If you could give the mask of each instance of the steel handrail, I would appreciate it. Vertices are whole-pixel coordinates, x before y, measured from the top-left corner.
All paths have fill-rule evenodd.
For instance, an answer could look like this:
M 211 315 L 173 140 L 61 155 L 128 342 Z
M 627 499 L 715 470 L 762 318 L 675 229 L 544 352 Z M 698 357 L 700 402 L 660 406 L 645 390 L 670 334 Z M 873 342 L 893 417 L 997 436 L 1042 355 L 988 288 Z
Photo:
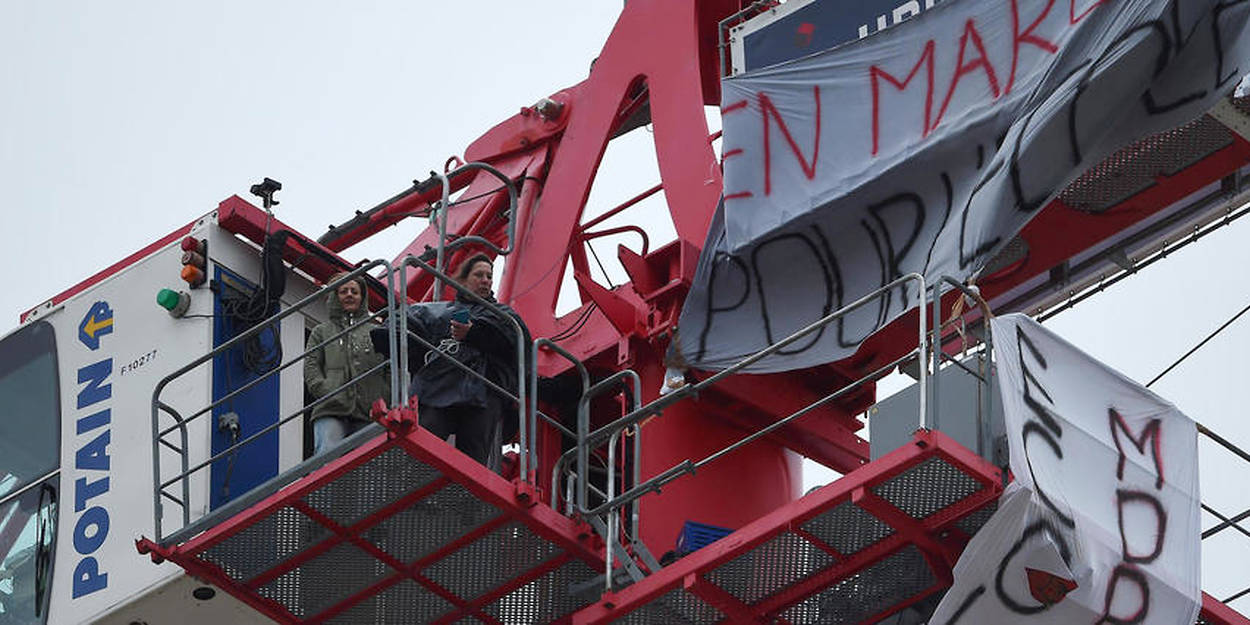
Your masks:
M 641 395 L 641 379 L 634 371 L 626 369 L 607 377 L 588 388 L 579 399 L 578 406 L 578 440 L 588 440 L 590 421 L 589 406 L 592 399 L 607 390 L 616 387 L 621 380 L 628 378 L 633 382 L 633 397 L 631 413 L 637 410 Z M 589 453 L 592 445 L 578 445 L 577 470 L 579 474 L 588 476 Z M 579 484 L 577 496 L 579 506 L 584 510 L 587 500 L 586 486 L 589 480 L 583 479 Z M 609 480 L 613 473 L 613 467 L 609 466 Z
M 879 379 L 901 364 L 916 356 L 923 355 L 922 348 L 917 348 L 849 384 L 809 404 L 800 410 L 761 429 L 698 461 L 686 460 L 619 495 L 615 502 L 606 502 L 598 507 L 579 511 L 585 515 L 598 515 L 609 509 L 620 507 L 650 492 L 658 492 L 665 485 L 686 474 L 693 474 L 700 468 L 762 437 L 821 406 L 839 398 L 867 383 Z
M 912 282 L 918 283 L 921 300 L 919 308 L 917 346 L 905 355 L 825 396 L 794 413 L 696 462 L 688 459 L 642 483 L 636 483 L 631 489 L 592 509 L 586 509 L 579 500 L 578 512 L 584 515 L 596 515 L 625 505 L 683 475 L 694 471 L 802 416 L 814 409 L 884 375 L 897 366 L 915 356 L 919 365 L 919 422 L 923 429 L 927 424 L 926 411 L 927 371 L 928 365 L 926 316 L 924 310 L 927 291 L 924 276 L 910 272 L 888 283 L 765 348 L 700 382 L 679 388 L 586 435 L 579 442 L 579 447 L 585 446 L 587 451 L 622 430 L 653 414 L 658 415 L 663 409 L 716 383 L 777 352 L 900 286 Z M 585 482 L 588 478 L 583 475 L 579 479 Z
M 154 530 L 157 541 L 163 538 L 161 499 L 163 495 L 172 500 L 177 499 L 163 492 L 165 487 L 182 479 L 182 502 L 184 525 L 189 522 L 190 509 L 189 479 L 191 474 L 212 463 L 214 459 L 198 464 L 194 470 L 189 467 L 187 424 L 210 412 L 213 406 L 198 412 L 191 418 L 183 419 L 176 409 L 161 401 L 161 394 L 170 383 L 256 335 L 309 305 L 325 294 L 379 266 L 386 268 L 388 310 L 394 310 L 394 295 L 393 272 L 390 263 L 384 260 L 375 260 L 356 268 L 311 294 L 249 328 L 161 379 L 154 388 L 152 396 L 152 452 L 153 474 Z M 176 429 L 181 430 L 182 448 L 174 451 L 179 455 L 182 471 L 177 478 L 162 483 L 160 445 L 166 435 Z M 289 421 L 293 416 L 280 421 L 241 441 L 237 441 L 212 458 L 219 459 Z M 160 428 L 160 414 L 163 410 L 176 420 L 176 425 L 166 431 Z M 337 393 L 351 383 L 346 383 L 308 406 L 302 407 L 295 417 Z M 261 380 L 276 375 L 287 367 L 282 366 L 258 376 Z M 388 360 L 371 369 L 370 373 L 390 364 Z M 291 362 L 304 359 L 312 350 L 307 350 Z M 388 327 L 394 325 L 388 316 Z M 171 444 L 165 441 L 165 446 L 172 449 Z M 392 399 L 396 397 L 392 384 Z M 392 382 L 396 376 L 392 370 Z M 368 320 L 367 315 L 361 322 Z
M 297 357 L 268 371 L 263 376 L 259 376 L 209 404 L 209 405 L 186 417 L 186 421 L 191 421 L 208 412 L 226 403 L 263 382 L 267 381 L 271 375 L 282 371 L 300 362 L 311 353 L 323 348 L 360 326 L 372 322 L 372 316 L 363 316 L 362 318 L 315 346 L 307 349 Z M 159 434 L 163 436 L 173 431 L 178 426 L 174 425 L 162 430 Z M 391 398 L 394 404 L 395 398 Z
M 590 389 L 590 375 L 584 363 L 579 359 L 550 339 L 543 337 L 534 340 L 532 344 L 532 365 L 530 373 L 530 381 L 535 392 L 530 396 L 530 405 L 531 417 L 526 426 L 530 428 L 529 441 L 535 441 L 537 436 L 536 417 L 539 413 L 537 406 L 537 365 L 539 349 L 544 347 L 560 356 L 574 365 L 581 378 L 582 384 L 582 396 Z M 556 424 L 561 430 L 576 441 L 577 434 L 566 429 L 561 424 Z M 529 464 L 523 459 L 531 455 L 524 453 L 521 469 L 523 475 L 527 474 Z M 555 506 L 556 490 L 556 483 L 553 479 L 552 497 L 551 502 Z M 537 459 L 533 458 L 535 469 L 537 469 Z M 523 452 L 526 445 L 522 444 Z
M 446 252 L 468 243 L 480 243 L 498 255 L 509 255 L 514 248 L 516 217 L 516 209 L 518 193 L 514 185 L 514 181 L 494 167 L 481 162 L 472 162 L 463 165 L 451 172 L 434 174 L 440 181 L 442 188 L 442 196 L 435 214 L 438 237 L 436 252 L 436 269 L 443 272 Z M 454 177 L 474 169 L 485 171 L 501 180 L 508 194 L 508 222 L 506 247 L 500 248 L 484 237 L 473 235 L 460 237 L 449 244 L 446 240 L 447 214 L 450 207 L 450 178 Z M 446 283 L 441 279 L 436 281 L 436 287 L 434 291 L 433 301 L 440 301 L 442 288 Z M 407 283 L 403 285 L 406 292 Z
M 183 479 L 205 467 L 234 453 L 239 449 L 278 429 L 295 418 L 303 415 L 310 409 L 316 407 L 332 398 L 343 390 L 360 382 L 368 376 L 389 366 L 391 362 L 387 359 L 348 381 L 314 401 L 245 438 L 235 442 L 230 446 L 204 460 L 190 468 L 185 474 L 176 476 L 162 483 L 162 488 Z
M 984 336 L 985 354 L 984 375 L 977 375 L 980 384 L 986 386 L 986 392 L 982 394 L 976 422 L 977 450 L 978 455 L 985 456 L 985 419 L 989 418 L 992 407 L 992 388 L 991 384 L 993 368 L 991 362 L 993 350 L 993 341 L 988 325 L 992 315 L 991 309 L 976 287 L 969 286 L 950 276 L 943 274 L 933 286 L 932 308 L 934 317 L 932 342 L 933 370 L 935 377 L 940 368 L 944 353 L 942 337 L 943 324 L 942 319 L 942 288 L 944 284 L 949 285 L 973 301 L 980 310 L 985 328 Z M 940 382 L 936 376 L 930 387 L 935 412 L 940 410 Z M 953 361 L 966 370 L 963 364 Z M 927 423 L 922 423 L 922 427 L 927 427 Z
M 848 313 L 873 301 L 885 293 L 907 282 L 917 281 L 924 287 L 924 278 L 920 274 L 910 273 L 898 278 L 785 338 L 723 370 L 697 383 L 685 385 L 590 433 L 587 442 L 595 445 L 606 439 L 612 429 L 625 427 L 651 415 L 657 415 L 664 409 L 689 396 L 697 395 L 701 391 L 767 357 L 844 316 Z M 924 315 L 920 315 L 919 325 L 922 339 L 928 334 Z M 925 367 L 920 367 L 920 381 L 923 389 L 925 383 Z M 922 393 L 921 413 L 925 409 Z

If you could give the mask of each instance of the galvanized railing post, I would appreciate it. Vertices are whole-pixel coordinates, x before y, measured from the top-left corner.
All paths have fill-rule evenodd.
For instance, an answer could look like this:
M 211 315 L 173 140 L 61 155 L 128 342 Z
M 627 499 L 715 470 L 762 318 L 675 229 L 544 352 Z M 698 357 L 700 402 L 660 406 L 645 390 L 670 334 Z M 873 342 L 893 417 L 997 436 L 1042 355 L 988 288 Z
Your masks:
M 223 343 L 161 379 L 152 392 L 152 429 L 154 528 L 158 541 L 164 538 L 162 496 L 177 502 L 183 509 L 183 526 L 190 523 L 190 480 L 192 474 L 272 431 L 301 414 L 307 406 L 250 436 L 235 443 L 204 461 L 191 466 L 189 457 L 190 447 L 187 426 L 238 395 L 256 386 L 269 377 L 277 375 L 326 343 L 314 347 L 232 391 L 184 419 L 175 408 L 161 401 L 161 395 L 169 384 L 270 327 L 274 327 L 285 318 L 296 313 L 342 284 L 355 279 L 374 267 L 381 266 L 391 273 L 390 264 L 379 259 L 347 272 L 343 276 Z M 160 447 L 163 443 L 178 453 L 181 472 L 170 480 L 162 480 Z M 181 447 L 175 450 L 163 437 L 174 430 L 179 430 L 182 441 Z M 175 420 L 175 425 L 162 431 L 160 424 L 160 414 L 163 409 Z M 181 482 L 181 501 L 164 492 L 165 487 Z M 340 334 L 369 321 L 367 316 Z M 384 362 L 367 373 L 371 373 L 390 363 Z
M 689 384 L 636 409 L 606 425 L 584 435 L 579 432 L 578 458 L 580 490 L 584 491 L 586 482 L 584 457 L 588 455 L 590 449 L 615 438 L 624 429 L 637 425 L 641 420 L 728 377 L 769 356 L 879 297 L 883 294 L 908 282 L 917 282 L 919 295 L 918 346 L 906 354 L 795 412 L 696 462 L 686 460 L 644 482 L 637 481 L 629 490 L 613 496 L 593 509 L 586 508 L 584 492 L 579 492 L 577 506 L 579 513 L 586 516 L 594 516 L 633 502 L 647 493 L 656 491 L 665 484 L 758 439 L 821 406 L 842 396 L 872 380 L 876 380 L 907 360 L 914 358 L 920 365 L 920 392 L 919 419 L 923 428 L 927 423 L 926 412 L 927 369 L 929 354 L 927 346 L 928 328 L 926 321 L 926 290 L 924 277 L 913 272 L 901 277 L 805 327 L 698 383 Z M 585 394 L 579 402 L 579 421 L 589 422 L 588 415 L 583 419 L 589 401 Z M 591 393 L 600 392 L 605 379 L 591 388 Z

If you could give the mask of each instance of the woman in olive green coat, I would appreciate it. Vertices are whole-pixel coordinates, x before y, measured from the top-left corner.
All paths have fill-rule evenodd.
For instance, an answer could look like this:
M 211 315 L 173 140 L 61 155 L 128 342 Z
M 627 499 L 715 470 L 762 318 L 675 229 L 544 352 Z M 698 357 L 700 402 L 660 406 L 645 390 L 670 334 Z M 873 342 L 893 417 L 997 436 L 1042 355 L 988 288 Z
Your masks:
M 304 376 L 306 387 L 312 396 L 319 399 L 382 363 L 386 359 L 374 351 L 368 332 L 378 324 L 367 320 L 343 334 L 343 330 L 369 317 L 365 281 L 358 276 L 354 281 L 345 282 L 326 297 L 330 320 L 315 327 L 308 339 L 307 348 L 311 350 L 305 361 Z M 315 453 L 320 453 L 370 422 L 370 407 L 376 399 L 390 397 L 390 371 L 383 367 L 344 388 L 314 407 L 312 412 L 315 447 Z M 319 349 L 312 349 L 332 338 L 336 337 Z M 332 278 L 331 282 L 340 279 L 340 275 Z

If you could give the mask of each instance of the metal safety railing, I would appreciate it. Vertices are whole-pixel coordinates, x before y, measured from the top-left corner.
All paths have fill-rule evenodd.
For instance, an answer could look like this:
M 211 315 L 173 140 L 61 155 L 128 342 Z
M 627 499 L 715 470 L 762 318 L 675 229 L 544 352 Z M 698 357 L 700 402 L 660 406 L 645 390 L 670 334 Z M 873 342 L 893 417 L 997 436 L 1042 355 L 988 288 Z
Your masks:
M 341 285 L 365 275 L 371 269 L 382 267 L 386 269 L 386 284 L 388 311 L 396 308 L 390 263 L 378 260 L 361 266 L 223 343 L 163 378 L 155 387 L 152 397 L 152 441 L 154 528 L 157 542 L 164 537 L 163 517 L 164 500 L 180 507 L 183 528 L 191 523 L 191 480 L 194 475 L 217 462 L 229 458 L 243 448 L 267 436 L 370 375 L 390 366 L 394 359 L 387 359 L 307 404 L 303 404 L 297 409 L 216 453 L 208 452 L 205 457 L 192 464 L 189 426 L 267 380 L 279 375 L 285 370 L 357 328 L 374 322 L 368 314 L 317 345 L 309 347 L 298 356 L 271 369 L 185 416 L 173 405 L 162 399 L 162 394 L 170 384 L 221 355 L 279 324 L 284 319 L 313 305 Z M 173 451 L 180 471 L 166 480 L 162 471 L 161 448 Z M 391 367 L 391 403 L 397 405 L 399 397 L 399 368 Z M 392 347 L 395 348 L 394 315 L 388 315 Z M 162 426 L 162 414 L 173 420 L 171 425 Z M 179 436 L 176 443 L 169 440 L 169 436 L 175 433 Z M 179 489 L 177 495 L 168 491 L 175 486 Z
M 446 253 L 469 243 L 475 243 L 483 246 L 498 255 L 505 256 L 512 252 L 515 238 L 516 212 L 518 193 L 513 180 L 497 169 L 487 164 L 479 162 L 469 162 L 446 174 L 434 173 L 441 185 L 441 198 L 431 214 L 431 220 L 435 222 L 438 237 L 437 241 L 435 271 L 442 273 L 446 271 Z M 506 246 L 501 249 L 488 239 L 477 235 L 461 236 L 450 242 L 447 241 L 447 224 L 448 212 L 452 204 L 450 198 L 452 178 L 473 170 L 483 171 L 499 179 L 508 195 Z M 442 291 L 441 287 L 455 282 L 440 278 L 434 292 L 434 301 L 441 299 Z M 407 283 L 403 282 L 406 289 Z
M 435 268 L 409 256 L 396 268 L 384 261 L 373 261 L 351 271 L 314 293 L 259 322 L 162 379 L 153 391 L 152 410 L 152 437 L 154 528 L 157 541 L 164 539 L 164 502 L 170 502 L 179 508 L 182 527 L 186 528 L 191 522 L 192 508 L 191 481 L 195 475 L 217 462 L 231 458 L 241 449 L 269 435 L 370 375 L 390 367 L 390 406 L 399 406 L 409 395 L 409 377 L 403 364 L 407 362 L 408 342 L 398 338 L 407 335 L 440 357 L 445 357 L 467 374 L 479 378 L 491 391 L 517 403 L 520 422 L 524 425 L 526 417 L 526 342 L 522 339 L 526 334 L 518 320 L 496 304 L 479 297 L 461 286 L 444 271 L 446 253 L 470 243 L 476 243 L 499 255 L 506 255 L 512 251 L 515 232 L 517 192 L 514 182 L 500 171 L 484 163 L 468 163 L 445 175 L 435 174 L 442 184 L 442 196 L 431 215 L 439 234 Z M 383 267 L 387 306 L 386 323 L 391 357 L 312 401 L 272 423 L 215 453 L 211 451 L 192 461 L 191 425 L 326 346 L 362 325 L 372 323 L 373 317 L 366 316 L 317 345 L 308 347 L 298 356 L 280 364 L 185 416 L 162 396 L 171 383 L 208 362 L 279 324 L 284 319 L 314 304 L 337 287 L 379 267 Z M 409 305 L 406 297 L 396 298 L 396 293 L 406 289 L 408 266 L 431 273 L 436 281 L 435 300 L 441 294 L 442 286 L 451 286 L 467 299 L 486 306 L 511 325 L 517 336 L 518 392 L 514 394 L 441 352 L 423 337 L 407 331 Z M 502 249 L 481 236 L 462 236 L 447 242 L 447 213 L 452 204 L 450 179 L 472 170 L 480 170 L 500 179 L 508 198 L 507 246 Z M 161 449 L 174 452 L 177 470 L 171 477 L 164 476 Z M 526 449 L 525 432 L 522 428 L 521 448 Z M 558 423 L 546 415 L 538 414 L 559 427 Z
M 932 347 L 932 365 L 934 377 L 930 385 L 930 403 L 935 413 L 940 410 L 941 382 L 936 375 L 945 363 L 958 367 L 977 380 L 979 395 L 975 426 L 976 436 L 976 453 L 986 457 L 990 444 L 987 420 L 992 417 L 993 373 L 993 340 L 988 324 L 993 315 L 988 304 L 981 295 L 977 287 L 965 284 L 949 276 L 942 276 L 933 284 L 930 304 L 933 318 L 931 343 Z M 982 324 L 981 341 L 983 350 L 977 371 L 970 369 L 959 359 L 946 353 L 944 333 L 949 324 L 960 323 L 959 333 L 964 339 L 964 349 L 967 343 L 963 304 L 964 297 L 972 301 L 980 314 L 978 321 Z M 942 321 L 942 301 L 945 285 L 962 294 L 947 324 Z
M 918 315 L 917 345 L 905 354 L 778 420 L 699 460 L 687 459 L 643 481 L 636 479 L 630 488 L 615 494 L 615 442 L 626 430 L 637 431 L 644 420 L 661 414 L 665 409 L 706 389 L 745 369 L 896 289 L 911 283 L 917 284 L 919 294 L 927 293 L 923 276 L 913 273 L 900 277 L 725 369 L 699 382 L 685 385 L 594 430 L 589 427 L 588 404 L 591 391 L 600 391 L 620 382 L 620 377 L 609 378 L 590 388 L 579 403 L 579 425 L 575 477 L 577 485 L 572 509 L 585 518 L 608 516 L 606 540 L 614 547 L 617 540 L 614 524 L 617 510 L 632 504 L 649 493 L 657 493 L 667 484 L 731 453 L 810 413 L 814 410 L 884 376 L 901 364 L 914 358 L 920 364 L 918 371 L 921 392 L 919 396 L 918 427 L 928 427 L 926 414 L 928 353 L 926 315 Z M 592 507 L 589 502 L 589 453 L 605 443 L 609 445 L 607 492 L 602 494 L 604 501 Z M 610 557 L 604 575 L 605 588 L 610 591 L 614 580 Z M 635 442 L 635 454 L 641 447 Z
M 1250 528 L 1243 524 L 1250 516 L 1250 508 L 1231 516 L 1227 516 L 1205 502 L 1200 502 L 1201 509 L 1216 518 L 1220 522 L 1202 532 L 1200 540 L 1205 541 L 1216 536 L 1229 529 L 1235 530 L 1245 538 L 1250 540 Z M 1212 431 L 1201 423 L 1195 423 L 1199 434 L 1213 442 L 1246 464 L 1250 468 L 1250 453 L 1234 444 L 1222 436 Z M 1229 604 L 1250 594 L 1250 585 L 1224 598 L 1220 598 L 1221 603 Z
M 406 366 L 410 340 L 427 349 L 432 358 L 445 358 L 465 375 L 476 378 L 505 401 L 515 402 L 520 430 L 522 477 L 533 479 L 526 463 L 529 456 L 529 435 L 537 427 L 528 423 L 528 376 L 526 331 L 519 319 L 498 304 L 481 297 L 461 285 L 449 275 L 409 255 L 396 270 L 384 261 L 374 261 L 347 274 L 196 359 L 163 379 L 154 390 L 152 415 L 155 521 L 157 541 L 164 537 L 162 501 L 169 501 L 180 507 L 183 526 L 191 523 L 190 484 L 192 476 L 299 417 L 377 371 L 389 367 L 391 372 L 390 406 L 400 406 L 410 393 L 410 381 Z M 170 383 L 285 318 L 305 308 L 339 286 L 378 266 L 384 267 L 388 307 L 385 324 L 391 356 L 380 363 L 269 425 L 221 450 L 193 463 L 190 457 L 189 424 L 304 359 L 314 352 L 373 319 L 367 316 L 297 356 L 235 389 L 185 417 L 172 405 L 160 397 Z M 395 283 L 406 284 L 409 267 L 429 273 L 457 291 L 459 297 L 488 308 L 515 333 L 517 388 L 515 394 L 441 350 L 428 338 L 408 329 L 410 303 L 395 297 Z M 180 471 L 167 479 L 161 472 L 161 447 L 176 452 Z M 535 418 L 542 418 L 572 436 L 572 432 L 547 415 L 535 410 Z M 174 422 L 162 427 L 162 414 Z M 175 433 L 180 437 L 177 443 L 169 441 L 169 436 Z M 169 491 L 175 485 L 181 490 L 178 495 Z

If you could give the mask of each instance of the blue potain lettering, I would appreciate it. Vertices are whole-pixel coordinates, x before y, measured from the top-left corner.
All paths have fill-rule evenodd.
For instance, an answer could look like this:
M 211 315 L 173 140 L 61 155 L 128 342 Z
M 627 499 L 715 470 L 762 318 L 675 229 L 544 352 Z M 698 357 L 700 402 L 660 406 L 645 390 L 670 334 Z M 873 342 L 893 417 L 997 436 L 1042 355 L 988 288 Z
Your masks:
M 111 411 L 106 402 L 112 398 L 112 388 L 109 378 L 114 373 L 112 357 L 107 357 L 77 369 L 78 384 L 76 432 L 81 437 L 87 434 L 90 438 L 80 442 L 75 450 L 74 509 L 76 517 L 73 529 L 73 546 L 79 557 L 74 567 L 72 579 L 72 596 L 76 599 L 108 588 L 108 573 L 101 570 L 100 560 L 92 555 L 103 547 L 109 534 L 110 516 L 103 500 L 95 499 L 109 492 L 110 482 L 108 473 L 111 465 L 108 447 L 111 441 Z M 101 338 L 113 332 L 113 312 L 106 301 L 94 304 L 84 317 L 79 328 L 79 340 L 91 351 L 102 349 Z
M 75 599 L 107 587 L 108 575 L 100 572 L 97 560 L 93 557 L 85 557 L 80 560 L 75 567 L 72 585 L 72 595 Z
M 77 398 L 77 408 L 82 409 L 111 398 L 111 384 L 104 383 L 113 370 L 112 358 L 107 358 L 96 363 L 78 369 L 78 384 L 88 384 L 79 391 Z
M 77 469 L 107 471 L 110 467 L 110 460 L 107 448 L 111 439 L 111 431 L 106 429 L 76 451 L 75 465 Z
M 104 410 L 82 417 L 77 420 L 77 434 L 81 435 L 102 426 L 109 425 L 111 421 L 110 409 L 106 408 Z
M 82 512 L 86 507 L 87 502 L 93 498 L 105 493 L 109 490 L 109 479 L 107 476 L 90 482 L 85 478 L 77 478 L 75 482 L 74 496 L 75 506 L 75 512 Z

